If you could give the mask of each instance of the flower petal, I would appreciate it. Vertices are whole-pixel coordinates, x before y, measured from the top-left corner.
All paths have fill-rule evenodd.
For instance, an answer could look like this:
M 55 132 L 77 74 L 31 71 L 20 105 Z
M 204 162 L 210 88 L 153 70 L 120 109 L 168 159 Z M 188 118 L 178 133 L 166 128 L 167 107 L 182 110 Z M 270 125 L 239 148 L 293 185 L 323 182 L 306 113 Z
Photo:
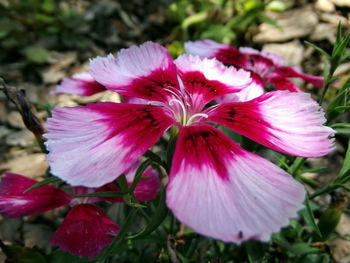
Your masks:
M 232 48 L 230 45 L 224 44 L 219 43 L 212 40 L 206 39 L 205 40 L 191 41 L 185 42 L 184 46 L 186 53 L 194 55 L 197 55 L 203 58 L 207 57 L 208 58 L 214 58 L 217 53 L 222 49 L 228 49 Z
M 248 56 L 253 56 L 258 55 L 271 61 L 274 65 L 275 66 L 282 66 L 285 64 L 284 59 L 280 56 L 276 54 L 269 52 L 263 50 L 261 51 L 248 47 L 241 47 L 240 46 L 239 51 Z
M 171 57 L 165 48 L 155 43 L 147 42 L 139 47 L 135 46 L 120 51 L 115 58 L 112 54 L 104 58 L 98 57 L 90 61 L 91 74 L 96 80 L 106 87 L 123 95 L 157 101 L 166 101 L 170 94 L 166 89 L 178 89 L 178 85 L 176 73 L 176 68 Z
M 206 58 L 202 59 L 197 56 L 187 55 L 183 55 L 178 58 L 175 61 L 178 71 L 186 89 L 191 95 L 192 100 L 197 104 L 205 104 L 219 96 L 225 95 L 225 94 L 239 91 L 248 86 L 253 81 L 250 77 L 250 73 L 242 69 L 238 70 L 233 67 L 227 67 L 215 59 L 208 59 Z
M 263 82 L 259 75 L 253 72 L 251 72 L 252 81 L 250 85 L 239 92 L 235 93 L 232 93 L 216 98 L 217 103 L 221 104 L 225 103 L 238 102 L 242 102 L 251 100 L 260 96 L 264 94 L 265 90 Z
M 69 194 L 55 187 L 48 185 L 44 185 L 25 193 L 22 193 L 31 186 L 37 183 L 36 181 L 17 174 L 7 173 L 2 179 L 0 183 L 0 214 L 9 217 L 19 217 L 27 215 L 34 215 L 63 206 L 68 205 L 72 198 Z
M 216 42 L 212 40 L 200 40 L 196 41 L 189 41 L 185 43 L 185 49 L 188 54 L 197 55 L 203 58 L 205 57 L 210 58 L 215 58 L 225 64 L 232 65 L 240 66 L 242 67 L 250 63 L 246 56 L 237 49 L 229 45 Z
M 290 67 L 284 66 L 282 67 L 278 67 L 267 76 L 267 77 L 271 77 L 290 78 L 300 78 L 313 85 L 318 88 L 324 87 L 323 86 L 324 82 L 324 78 L 323 77 L 306 74 L 302 73 L 299 68 L 294 67 Z
M 127 169 L 150 147 L 157 141 L 164 132 L 172 125 L 173 121 L 166 115 L 161 107 L 148 105 L 121 104 L 108 102 L 102 102 L 81 107 L 63 108 L 58 108 L 53 111 L 53 117 L 49 119 L 46 127 L 49 132 L 43 136 L 48 139 L 46 143 L 49 153 L 47 158 L 50 164 L 52 173 L 65 180 L 71 185 L 76 186 L 98 187 L 112 181 Z
M 156 196 L 160 189 L 161 185 L 160 180 L 157 173 L 152 167 L 148 167 L 143 173 L 141 177 L 141 181 L 139 181 L 134 191 L 134 194 L 136 198 L 139 202 L 147 202 L 153 200 Z M 131 167 L 125 171 L 126 178 L 128 183 L 132 184 L 133 181 L 137 170 L 142 162 L 137 162 Z
M 107 218 L 103 210 L 96 206 L 91 204 L 81 204 L 72 207 L 68 214 L 65 218 L 63 222 L 51 238 L 50 244 L 58 246 L 62 250 L 75 255 L 93 258 L 100 253 L 102 249 L 108 245 L 113 241 L 113 236 L 109 233 L 118 234 L 120 227 L 115 223 Z
M 245 151 L 220 131 L 208 125 L 184 126 L 180 132 L 173 161 L 169 182 L 166 192 L 168 206 L 179 220 L 201 234 L 224 241 L 238 243 L 250 239 L 267 241 L 272 233 L 276 232 L 282 227 L 288 224 L 288 219 L 297 216 L 297 211 L 302 208 L 302 204 L 305 194 L 303 187 L 284 171 L 263 158 Z
M 334 135 L 334 130 L 321 124 L 325 123 L 324 113 L 320 107 L 315 101 L 311 99 L 310 94 L 284 91 L 269 92 L 253 100 L 247 102 L 223 104 L 210 112 L 208 120 L 221 124 L 247 137 L 275 150 L 289 154 L 306 157 L 318 157 L 328 154 L 334 147 L 334 139 L 329 138 Z
M 279 77 L 274 77 L 270 79 L 271 84 L 275 87 L 276 90 L 286 90 L 292 92 L 303 92 L 303 91 L 299 89 L 299 87 L 291 81 L 285 78 Z
M 152 167 L 148 167 L 141 176 L 141 179 L 138 183 L 134 191 L 134 195 L 139 202 L 147 202 L 153 200 L 156 196 L 160 189 L 161 183 L 157 173 Z M 127 182 L 130 186 L 132 184 L 137 170 L 141 164 L 141 162 L 137 161 L 128 169 L 124 173 L 126 177 Z M 110 183 L 96 189 L 95 192 L 121 192 L 114 183 Z M 124 202 L 123 198 L 119 197 L 98 197 L 93 200 L 99 201 Z
M 80 96 L 89 96 L 97 93 L 106 90 L 106 88 L 95 80 L 88 72 L 84 72 L 82 73 L 76 74 L 69 78 L 64 78 L 60 85 L 57 85 L 56 90 L 52 93 L 57 94 L 72 94 Z

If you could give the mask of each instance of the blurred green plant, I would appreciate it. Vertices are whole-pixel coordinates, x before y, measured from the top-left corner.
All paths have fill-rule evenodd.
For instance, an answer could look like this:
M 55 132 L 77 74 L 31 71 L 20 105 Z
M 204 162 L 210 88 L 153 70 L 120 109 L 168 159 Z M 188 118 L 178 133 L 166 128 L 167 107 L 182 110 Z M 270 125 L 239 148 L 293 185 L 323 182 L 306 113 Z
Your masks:
M 30 63 L 40 64 L 46 62 L 47 58 L 49 54 L 48 49 L 60 49 L 69 48 L 73 49 L 86 48 L 92 43 L 88 36 L 89 27 L 84 16 L 71 9 L 61 1 L 49 0 L 14 0 L 0 3 L 0 47 L 2 51 L 0 55 L 0 61 L 18 61 L 19 57 L 23 57 Z
M 262 22 L 266 22 L 277 26 L 276 22 L 265 15 L 265 9 L 267 2 L 262 0 L 206 0 L 202 1 L 196 0 L 177 0 L 171 4 L 168 10 L 168 16 L 179 25 L 172 30 L 172 36 L 175 40 L 181 38 L 182 42 L 192 39 L 202 39 L 209 38 L 224 43 L 240 45 L 248 28 L 252 25 Z

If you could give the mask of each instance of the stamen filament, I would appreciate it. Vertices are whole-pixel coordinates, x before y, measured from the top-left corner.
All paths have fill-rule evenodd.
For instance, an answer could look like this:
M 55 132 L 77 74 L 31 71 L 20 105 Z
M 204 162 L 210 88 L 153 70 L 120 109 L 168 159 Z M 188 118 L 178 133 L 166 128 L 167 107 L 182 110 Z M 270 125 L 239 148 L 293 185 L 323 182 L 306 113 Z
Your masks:
M 169 101 L 169 105 L 172 106 L 173 106 L 175 102 L 179 104 L 182 110 L 183 115 L 182 124 L 185 124 L 186 120 L 185 122 L 187 114 L 187 112 L 185 106 L 183 102 L 177 99 L 172 99 Z
M 189 125 L 190 125 L 193 120 L 198 117 L 208 118 L 208 115 L 204 113 L 198 113 L 193 115 L 188 119 L 186 124 Z

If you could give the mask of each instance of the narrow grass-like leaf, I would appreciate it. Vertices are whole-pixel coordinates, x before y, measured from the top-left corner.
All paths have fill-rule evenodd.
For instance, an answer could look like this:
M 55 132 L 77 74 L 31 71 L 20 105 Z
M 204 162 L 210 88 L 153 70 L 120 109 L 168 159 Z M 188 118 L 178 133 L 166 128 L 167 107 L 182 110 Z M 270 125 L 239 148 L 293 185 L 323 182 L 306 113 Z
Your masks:
M 300 168 L 301 168 L 307 159 L 308 158 L 301 157 L 297 157 L 294 161 L 292 166 L 291 167 L 291 173 L 293 177 L 296 177 L 299 173 Z
M 337 33 L 336 40 L 334 46 L 334 47 L 338 46 L 341 42 L 342 38 L 342 29 L 341 24 L 339 21 L 337 28 Z
M 336 118 L 347 109 L 341 109 L 338 107 L 342 107 L 347 106 L 347 98 L 348 90 L 350 87 L 350 77 L 344 84 L 342 88 L 339 91 L 337 95 L 334 100 L 330 103 L 327 109 L 327 118 L 328 122 L 329 122 Z
M 42 181 L 39 182 L 33 185 L 24 191 L 23 193 L 29 192 L 30 191 L 41 186 L 52 183 L 59 182 L 61 181 L 61 179 L 57 177 L 52 176 L 52 177 L 47 178 Z
M 350 106 L 339 106 L 334 109 L 339 112 L 344 112 L 346 110 L 350 109 Z
M 318 174 L 328 172 L 330 170 L 329 167 L 319 167 L 317 168 L 312 168 L 304 169 L 300 172 L 301 174 L 306 173 L 316 173 Z
M 125 193 L 129 192 L 129 188 L 128 183 L 124 174 L 123 174 L 119 176 L 116 181 L 119 187 L 123 193 Z
M 341 61 L 344 54 L 345 49 L 347 46 L 350 40 L 350 34 L 347 34 L 345 38 L 341 40 L 339 44 L 334 46 L 334 48 L 332 54 L 332 60 L 335 64 L 337 66 L 339 65 Z
M 312 43 L 308 41 L 304 41 L 304 43 L 310 46 L 320 53 L 324 55 L 328 58 L 332 58 L 331 57 L 326 51 Z
M 336 123 L 334 124 L 333 124 L 329 127 L 334 128 L 350 128 L 350 123 Z
M 307 196 L 305 200 L 305 205 L 306 207 L 302 214 L 306 222 L 312 227 L 315 232 L 319 237 L 320 238 L 322 238 L 322 235 L 319 229 L 317 224 L 316 224 L 312 209 L 311 209 L 309 197 Z
M 135 239 L 142 238 L 150 234 L 155 230 L 157 229 L 159 225 L 163 222 L 167 215 L 168 210 L 165 204 L 165 191 L 163 188 L 160 193 L 160 196 L 158 205 L 153 217 L 152 217 L 150 222 L 143 230 L 136 234 L 129 237 L 131 239 Z
M 328 193 L 340 187 L 340 186 L 335 184 L 331 184 L 331 185 L 326 186 L 320 189 L 319 189 L 310 195 L 309 198 L 311 200 L 318 196 Z
M 350 129 L 344 128 L 336 128 L 338 129 L 334 129 L 336 130 L 336 134 L 341 135 L 349 135 L 350 133 Z
M 135 174 L 134 180 L 129 188 L 129 192 L 132 193 L 135 189 L 137 185 L 140 180 L 143 173 L 148 167 L 149 166 L 151 165 L 153 161 L 150 159 L 148 159 L 142 163 L 137 170 Z
M 108 258 L 116 252 L 118 248 L 126 242 L 126 236 L 128 233 L 131 227 L 134 222 L 134 219 L 137 213 L 139 208 L 133 208 L 131 212 L 128 215 L 118 234 L 115 237 L 111 245 L 103 250 L 103 251 L 100 255 L 96 257 L 96 261 L 101 262 L 102 262 Z
M 341 176 L 347 172 L 350 168 L 350 141 L 349 139 L 348 144 L 347 151 L 345 156 L 343 165 L 339 173 L 340 177 Z

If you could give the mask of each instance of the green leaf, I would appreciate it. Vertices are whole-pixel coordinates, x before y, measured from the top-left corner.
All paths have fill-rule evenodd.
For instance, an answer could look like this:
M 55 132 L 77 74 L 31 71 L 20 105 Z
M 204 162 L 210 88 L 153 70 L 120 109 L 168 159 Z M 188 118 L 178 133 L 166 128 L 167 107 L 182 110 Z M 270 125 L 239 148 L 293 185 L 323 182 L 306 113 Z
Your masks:
M 54 24 L 52 23 L 56 22 L 56 18 L 50 15 L 40 14 L 35 14 L 35 18 L 39 21 L 45 24 Z
M 283 28 L 282 26 L 278 24 L 277 20 L 274 19 L 269 17 L 262 13 L 258 17 L 259 21 L 262 22 L 269 24 L 277 28 L 282 30 Z
M 306 243 L 296 243 L 292 245 L 291 249 L 292 253 L 299 257 L 304 256 L 311 253 L 319 252 L 319 249 L 315 247 L 311 247 L 310 244 Z
M 282 247 L 283 248 L 287 250 L 291 250 L 292 248 L 291 244 L 281 235 L 283 234 L 274 234 L 273 236 L 272 234 L 271 240 L 275 243 Z
M 327 114 L 327 118 L 328 122 L 329 122 L 336 118 L 346 110 L 345 108 L 341 109 L 338 107 L 342 107 L 346 106 L 347 102 L 347 98 L 348 90 L 350 87 L 350 77 L 344 84 L 343 86 L 339 91 L 336 97 L 335 98 L 329 105 L 326 112 Z
M 258 241 L 252 240 L 248 241 L 247 241 L 245 246 L 249 262 L 252 263 L 260 263 L 264 257 L 266 249 L 265 248 L 264 244 Z
M 318 225 L 323 237 L 322 241 L 326 241 L 329 236 L 333 233 L 340 220 L 341 215 L 342 215 L 344 207 L 346 206 L 346 201 L 343 200 L 345 199 L 339 198 L 339 200 L 336 200 L 332 202 L 329 206 L 322 214 L 319 220 Z
M 83 258 L 64 252 L 60 250 L 57 250 L 51 254 L 49 263 L 68 263 L 72 262 L 77 263 L 90 263 L 94 262 L 92 260 L 85 257 Z
M 350 50 L 348 49 L 345 51 L 344 52 L 341 58 L 340 63 L 342 63 L 350 57 Z
M 350 128 L 350 123 L 336 123 L 334 124 L 333 124 L 329 127 L 334 128 Z
M 312 43 L 308 41 L 304 41 L 304 43 L 310 46 L 320 53 L 321 54 L 325 55 L 328 59 L 329 58 L 331 57 L 326 51 Z
M 306 160 L 306 158 L 302 157 L 296 157 L 291 167 L 291 173 L 293 177 L 297 177 L 295 176 L 299 175 L 299 171 L 300 169 L 304 164 Z
M 44 63 L 46 62 L 49 55 L 49 51 L 44 48 L 37 46 L 29 46 L 23 50 L 23 53 L 26 57 L 28 61 L 39 64 Z
M 42 1 L 41 5 L 41 9 L 46 12 L 49 13 L 53 13 L 55 10 L 55 0 L 45 0 L 43 1 Z
M 183 30 L 187 30 L 190 26 L 206 21 L 206 20 L 208 16 L 208 12 L 207 11 L 204 11 L 197 13 L 190 16 L 184 19 L 181 25 L 181 27 Z
M 137 185 L 140 180 L 142 175 L 147 168 L 151 165 L 153 161 L 150 159 L 148 159 L 142 163 L 137 170 L 135 174 L 134 180 L 129 188 L 129 192 L 132 193 L 133 193 Z
M 338 112 L 344 112 L 346 110 L 350 109 L 350 106 L 339 106 L 334 109 Z
M 137 239 L 142 238 L 150 234 L 155 230 L 157 229 L 159 225 L 163 222 L 167 215 L 168 210 L 165 203 L 165 191 L 163 188 L 160 193 L 160 196 L 158 205 L 156 210 L 150 222 L 143 230 L 136 234 L 129 237 L 131 239 Z
M 313 229 L 316 234 L 321 238 L 322 238 L 322 235 L 315 221 L 315 219 L 310 205 L 310 201 L 308 196 L 306 196 L 305 203 L 306 208 L 302 211 L 302 214 L 305 220 Z
M 342 31 L 341 22 L 339 22 L 337 28 L 337 35 L 336 40 L 334 46 L 334 47 L 338 46 L 341 42 L 342 38 Z
M 344 160 L 343 165 L 339 173 L 339 176 L 343 176 L 346 172 L 350 170 L 350 141 L 349 139 L 348 144 L 347 150 Z
M 129 192 L 129 186 L 125 176 L 125 174 L 121 174 L 116 180 L 119 187 L 123 193 L 125 193 Z
M 27 189 L 22 193 L 24 193 L 28 192 L 43 185 L 49 184 L 51 183 L 60 182 L 61 180 L 61 179 L 57 177 L 52 176 L 50 177 L 45 179 L 33 185 Z
M 220 25 L 214 24 L 212 25 L 210 25 L 200 36 L 201 39 L 212 39 L 219 42 L 229 43 L 230 42 L 234 39 L 236 38 L 236 36 L 234 32 L 228 27 L 224 25 Z
M 350 33 L 348 34 L 347 34 L 345 38 L 340 41 L 339 45 L 335 45 L 332 54 L 332 62 L 333 60 L 336 66 L 339 65 L 345 50 L 350 40 Z
M 336 133 L 336 134 L 341 135 L 349 135 L 350 133 L 350 129 L 342 128 L 337 128 L 335 129 Z
M 104 249 L 102 253 L 94 259 L 98 262 L 98 260 L 103 260 L 107 258 L 115 253 L 119 247 L 125 244 L 126 235 L 127 235 L 131 227 L 134 222 L 134 219 L 137 213 L 139 208 L 133 208 L 127 217 L 119 232 L 115 237 L 111 245 Z
M 267 9 L 275 12 L 282 12 L 288 10 L 291 6 L 292 4 L 287 1 L 275 0 L 273 0 L 268 3 L 266 7 Z
M 325 173 L 331 170 L 330 169 L 329 167 L 319 167 L 317 168 L 312 168 L 304 169 L 300 172 L 301 174 L 306 173 L 319 173 L 317 174 Z
M 12 246 L 6 246 L 2 244 L 1 248 L 3 252 L 6 256 L 6 262 L 9 263 L 47 263 L 47 262 L 43 255 L 34 249 L 29 249 L 29 248 L 11 245 Z

